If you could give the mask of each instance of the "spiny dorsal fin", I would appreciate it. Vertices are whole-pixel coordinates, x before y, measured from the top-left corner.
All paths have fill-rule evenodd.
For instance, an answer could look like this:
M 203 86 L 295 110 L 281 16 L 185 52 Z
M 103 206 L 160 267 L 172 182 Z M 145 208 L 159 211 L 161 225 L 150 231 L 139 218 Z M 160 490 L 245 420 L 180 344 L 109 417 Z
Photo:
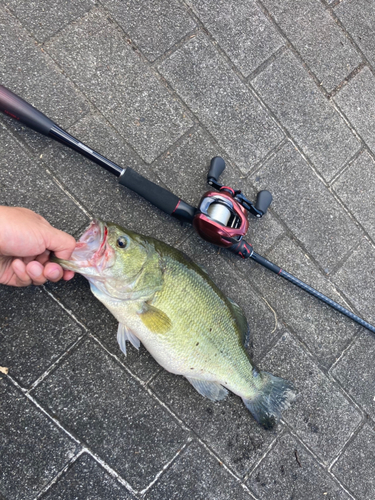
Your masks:
M 230 299 L 229 300 L 232 307 L 232 311 L 235 317 L 241 333 L 243 346 L 248 349 L 250 338 L 250 332 L 247 320 L 240 306 Z
M 170 319 L 164 312 L 157 308 L 149 304 L 145 304 L 140 314 L 140 318 L 143 323 L 148 329 L 154 333 L 159 334 L 163 334 L 170 330 L 172 323 Z

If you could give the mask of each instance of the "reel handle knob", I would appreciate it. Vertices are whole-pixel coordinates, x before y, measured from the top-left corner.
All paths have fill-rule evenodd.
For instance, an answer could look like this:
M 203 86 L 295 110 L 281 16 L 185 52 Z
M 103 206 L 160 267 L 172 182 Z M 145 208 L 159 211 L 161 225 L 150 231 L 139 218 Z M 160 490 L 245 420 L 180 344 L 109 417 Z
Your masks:
M 255 206 L 256 209 L 260 211 L 264 215 L 269 207 L 272 201 L 272 196 L 270 192 L 266 190 L 262 190 L 264 191 L 260 191 L 257 195 Z
M 224 159 L 218 156 L 213 158 L 212 159 L 210 163 L 210 168 L 207 177 L 208 182 L 210 180 L 208 179 L 213 179 L 217 181 L 224 170 L 225 168 L 225 164 Z

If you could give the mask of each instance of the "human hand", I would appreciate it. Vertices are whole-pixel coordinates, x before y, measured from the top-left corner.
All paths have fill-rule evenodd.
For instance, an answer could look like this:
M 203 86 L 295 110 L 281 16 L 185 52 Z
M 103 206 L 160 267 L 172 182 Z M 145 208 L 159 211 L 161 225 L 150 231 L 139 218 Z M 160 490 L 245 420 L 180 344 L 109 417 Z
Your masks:
M 0 284 L 15 286 L 41 285 L 48 280 L 55 282 L 61 279 L 68 280 L 74 276 L 74 272 L 63 270 L 60 265 L 49 261 L 50 251 L 54 252 L 58 258 L 69 259 L 75 247 L 76 243 L 72 236 L 51 226 L 44 218 L 32 211 L 25 208 L 0 206 Z

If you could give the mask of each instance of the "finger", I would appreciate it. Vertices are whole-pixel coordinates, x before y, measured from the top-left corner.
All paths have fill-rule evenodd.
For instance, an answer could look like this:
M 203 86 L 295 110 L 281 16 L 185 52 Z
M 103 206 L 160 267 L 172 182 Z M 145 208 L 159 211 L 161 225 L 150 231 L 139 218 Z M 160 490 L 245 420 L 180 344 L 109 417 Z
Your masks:
M 46 250 L 41 254 L 37 256 L 34 260 L 41 263 L 43 267 L 44 267 L 47 262 L 48 262 L 50 254 L 50 251 Z
M 47 240 L 46 244 L 47 249 L 53 251 L 58 258 L 63 259 L 69 259 L 76 245 L 75 239 L 70 235 L 51 226 L 48 229 Z
M 43 274 L 44 268 L 42 264 L 41 263 L 34 260 L 26 264 L 26 272 L 31 279 L 34 285 L 41 285 L 45 283 L 46 279 Z
M 55 282 L 59 281 L 63 276 L 63 269 L 58 264 L 50 262 L 49 262 L 45 265 L 43 274 L 45 278 L 50 281 Z
M 18 286 L 20 287 L 25 286 L 29 286 L 32 282 L 31 278 L 28 275 L 26 271 L 26 267 L 23 261 L 19 259 L 15 259 L 12 263 L 11 267 L 16 277 L 15 281 L 14 286 Z
M 65 270 L 63 274 L 63 278 L 65 281 L 69 281 L 70 280 L 74 277 L 75 273 L 74 272 L 69 270 Z

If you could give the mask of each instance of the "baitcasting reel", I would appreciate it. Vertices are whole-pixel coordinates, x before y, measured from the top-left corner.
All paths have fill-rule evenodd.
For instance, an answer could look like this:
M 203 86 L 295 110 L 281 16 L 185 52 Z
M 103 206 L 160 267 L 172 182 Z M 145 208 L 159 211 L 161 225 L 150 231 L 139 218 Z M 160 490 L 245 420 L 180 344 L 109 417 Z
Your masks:
M 218 182 L 219 177 L 225 168 L 225 161 L 220 157 L 214 157 L 211 161 L 209 172 L 207 178 L 208 184 L 220 192 L 212 191 L 206 192 L 201 199 L 199 206 L 193 220 L 193 226 L 200 236 L 207 241 L 219 246 L 226 248 L 237 246 L 247 232 L 249 224 L 248 217 L 248 211 L 256 217 L 261 218 L 266 212 L 272 200 L 271 194 L 267 191 L 261 191 L 258 193 L 255 205 L 242 194 L 241 191 L 223 185 Z

